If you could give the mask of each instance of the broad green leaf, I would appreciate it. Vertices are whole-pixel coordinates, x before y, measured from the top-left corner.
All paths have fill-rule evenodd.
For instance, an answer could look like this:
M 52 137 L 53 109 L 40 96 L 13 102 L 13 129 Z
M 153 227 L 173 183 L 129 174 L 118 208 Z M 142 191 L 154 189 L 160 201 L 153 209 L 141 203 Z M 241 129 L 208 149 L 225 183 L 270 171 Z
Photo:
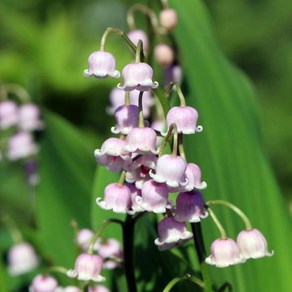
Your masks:
M 90 211 L 91 187 L 94 174 L 95 164 L 91 146 L 82 134 L 75 129 L 65 120 L 50 112 L 46 112 L 45 117 L 45 121 L 46 127 L 42 137 L 40 160 L 40 175 L 41 181 L 37 191 L 36 204 L 37 221 L 44 249 L 55 264 L 62 265 L 69 268 L 73 265 L 76 255 L 76 247 L 74 243 L 74 233 L 70 224 L 70 220 L 75 219 L 81 227 L 90 227 Z
M 230 201 L 241 208 L 250 218 L 255 228 L 260 229 L 267 238 L 270 250 L 276 251 L 273 257 L 249 261 L 242 265 L 234 266 L 224 269 L 210 268 L 218 286 L 227 280 L 232 283 L 235 291 L 274 291 L 276 286 L 279 291 L 285 291 L 292 286 L 291 272 L 292 268 L 291 255 L 291 220 L 288 215 L 287 208 L 275 180 L 267 159 L 261 137 L 256 97 L 247 78 L 228 61 L 219 48 L 212 31 L 208 14 L 200 0 L 186 0 L 179 2 L 171 0 L 169 5 L 177 10 L 179 18 L 179 24 L 174 34 L 179 46 L 185 81 L 183 89 L 189 105 L 193 106 L 199 111 L 199 124 L 204 125 L 204 132 L 196 134 L 186 139 L 186 148 L 188 160 L 199 164 L 203 173 L 203 178 L 208 184 L 208 188 L 204 193 L 207 200 L 219 198 Z M 237 234 L 244 226 L 234 213 L 216 205 L 213 209 L 221 220 L 230 237 L 235 238 Z M 203 223 L 207 251 L 213 240 L 219 237 L 218 231 L 214 229 L 211 219 L 206 219 Z

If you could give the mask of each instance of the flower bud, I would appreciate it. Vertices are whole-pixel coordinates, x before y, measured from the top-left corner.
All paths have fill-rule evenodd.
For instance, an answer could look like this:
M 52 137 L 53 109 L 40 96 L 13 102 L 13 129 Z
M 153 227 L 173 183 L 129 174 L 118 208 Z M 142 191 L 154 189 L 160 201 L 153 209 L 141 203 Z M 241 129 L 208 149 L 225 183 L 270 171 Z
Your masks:
M 76 240 L 78 245 L 82 250 L 83 251 L 87 251 L 89 247 L 92 237 L 93 239 L 94 234 L 90 229 L 82 228 L 84 229 L 80 229 L 78 232 Z M 98 250 L 98 249 L 100 245 L 100 239 L 97 239 L 97 240 L 94 245 L 94 250 Z
M 37 153 L 38 149 L 37 145 L 33 142 L 33 137 L 30 133 L 26 132 L 20 132 L 10 137 L 10 138 L 8 142 L 8 149 L 7 153 L 8 159 L 13 160 L 15 160 L 28 157 L 29 156 Z
M 98 251 L 99 255 L 104 259 L 104 263 L 103 268 L 106 269 L 113 269 L 119 266 L 119 265 L 120 264 L 113 260 L 111 260 L 109 259 L 113 257 L 121 260 L 123 259 L 123 254 L 120 242 L 112 238 L 107 240 L 106 241 L 106 242 L 101 245 Z
M 25 131 L 30 131 L 39 130 L 43 128 L 43 124 L 41 120 L 40 119 L 40 110 L 35 104 L 29 103 L 21 106 L 20 105 L 19 112 L 19 121 L 18 121 L 20 129 L 24 130 Z
M 129 38 L 134 44 L 136 47 L 138 44 L 139 40 L 141 40 L 143 44 L 143 50 L 144 52 L 148 52 L 149 48 L 149 42 L 147 34 L 142 30 L 136 29 L 138 30 L 134 30 L 128 33 L 127 35 Z
M 18 120 L 18 109 L 16 103 L 12 101 L 9 100 L 5 100 L 0 102 L 0 129 L 6 129 L 16 124 Z
M 174 60 L 174 54 L 173 49 L 169 46 L 165 44 L 160 44 L 156 46 L 154 52 L 155 57 L 159 65 L 164 66 L 162 67 L 167 67 L 171 66 Z
M 171 31 L 176 27 L 177 23 L 177 14 L 175 10 L 174 9 L 166 8 L 168 9 L 164 9 L 160 12 L 159 17 L 160 25 L 168 31 Z

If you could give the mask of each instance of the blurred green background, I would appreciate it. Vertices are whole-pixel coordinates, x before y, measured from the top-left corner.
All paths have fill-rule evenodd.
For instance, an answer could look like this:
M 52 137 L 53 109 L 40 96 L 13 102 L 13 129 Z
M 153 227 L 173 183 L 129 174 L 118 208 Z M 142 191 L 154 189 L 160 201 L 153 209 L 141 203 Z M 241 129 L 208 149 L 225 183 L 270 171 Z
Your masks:
M 72 1 L 0 0 L 0 83 L 17 83 L 26 88 L 34 100 L 44 109 L 48 109 L 58 114 L 80 129 L 86 140 L 82 140 L 69 128 L 52 115 L 47 118 L 50 125 L 43 141 L 43 148 L 41 174 L 49 175 L 40 187 L 40 192 L 49 201 L 43 200 L 38 205 L 40 224 L 46 231 L 46 236 L 53 239 L 47 244 L 57 259 L 59 253 L 64 254 L 52 236 L 56 231 L 48 226 L 62 225 L 58 230 L 67 230 L 66 239 L 73 237 L 65 221 L 59 224 L 61 216 L 52 216 L 51 209 L 47 210 L 48 204 L 59 204 L 58 197 L 63 192 L 72 193 L 71 201 L 72 208 L 63 218 L 69 218 L 72 210 L 83 226 L 90 225 L 89 211 L 90 198 L 95 166 L 91 150 L 100 146 L 103 139 L 110 134 L 108 125 L 113 125 L 113 119 L 107 116 L 104 109 L 108 104 L 108 95 L 112 87 L 116 85 L 116 80 L 85 79 L 82 74 L 87 65 L 87 57 L 93 51 L 98 49 L 100 37 L 107 26 L 118 27 L 127 31 L 126 15 L 128 7 L 137 2 L 112 0 L 102 1 Z M 292 101 L 290 97 L 292 86 L 290 79 L 292 75 L 292 3 L 287 0 L 246 0 L 242 1 L 220 0 L 205 0 L 209 12 L 212 29 L 221 49 L 233 63 L 243 70 L 254 85 L 260 106 L 259 117 L 264 140 L 264 149 L 267 153 L 285 199 L 292 210 L 292 166 L 291 151 L 292 147 L 291 122 Z M 38 245 L 32 231 L 35 223 L 34 206 L 30 200 L 29 190 L 22 180 L 20 164 L 12 166 L 1 165 L 1 207 L 10 213 L 25 226 L 23 230 L 27 238 Z M 125 46 L 118 38 L 112 37 L 107 45 L 118 60 L 117 65 L 119 71 L 131 58 Z M 76 183 L 84 194 L 84 203 L 79 210 L 78 198 L 73 193 L 78 187 L 74 186 L 63 186 L 62 181 L 70 181 L 70 177 L 81 178 Z M 2 228 L 0 234 L 1 249 L 5 249 L 11 244 Z M 65 163 L 56 166 L 50 159 L 51 154 Z M 66 207 L 67 201 L 62 202 L 61 208 L 56 210 L 56 214 L 61 214 L 61 209 Z M 59 166 L 60 175 L 58 179 L 52 175 Z M 157 6 L 158 1 L 138 1 Z M 187 1 L 181 1 L 185 10 Z M 71 256 L 68 255 L 67 263 L 71 263 Z M 75 149 L 69 148 L 72 140 Z M 144 20 L 141 16 L 141 24 L 146 25 Z M 26 195 L 19 196 L 20 192 Z M 88 174 L 85 179 L 84 173 Z

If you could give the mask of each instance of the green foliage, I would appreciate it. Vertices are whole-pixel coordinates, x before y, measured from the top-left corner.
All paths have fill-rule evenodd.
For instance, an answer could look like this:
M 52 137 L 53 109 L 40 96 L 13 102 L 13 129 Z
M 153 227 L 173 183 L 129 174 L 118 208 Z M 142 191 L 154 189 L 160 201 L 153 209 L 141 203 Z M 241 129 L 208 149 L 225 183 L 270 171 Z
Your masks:
M 189 160 L 197 162 L 203 169 L 203 175 L 209 184 L 206 193 L 206 199 L 220 198 L 231 201 L 242 208 L 250 217 L 255 227 L 260 229 L 266 234 L 271 249 L 275 250 L 275 257 L 254 261 L 250 261 L 243 265 L 220 270 L 212 268 L 213 275 L 219 284 L 226 279 L 234 285 L 234 291 L 273 291 L 276 285 L 282 292 L 292 285 L 289 273 L 292 267 L 288 256 L 291 239 L 291 224 L 287 209 L 271 172 L 263 147 L 257 116 L 258 111 L 254 95 L 246 78 L 225 59 L 214 39 L 207 13 L 200 1 L 184 1 L 187 8 L 171 0 L 171 4 L 177 9 L 180 17 L 180 24 L 175 34 L 177 41 L 180 45 L 186 81 L 185 88 L 188 103 L 197 108 L 200 114 L 199 122 L 205 127 L 203 133 L 195 135 L 186 141 L 187 156 Z M 234 215 L 227 211 L 222 211 L 219 207 L 214 210 L 222 220 L 230 236 L 234 237 L 243 227 L 241 223 L 234 219 Z M 207 247 L 217 237 L 215 232 L 207 232 L 211 227 L 206 224 L 205 233 L 207 237 Z M 251 277 L 255 280 L 250 281 Z
M 72 126 L 59 117 L 51 113 L 47 112 L 45 116 L 46 129 L 42 140 L 40 158 L 40 171 L 41 181 L 38 190 L 36 200 L 36 212 L 40 238 L 45 251 L 55 264 L 64 266 L 68 268 L 73 266 L 77 251 L 73 243 L 74 239 L 73 229 L 70 225 L 72 219 L 75 219 L 81 227 L 85 227 L 90 226 L 90 200 L 91 186 L 94 173 L 95 163 L 92 157 L 92 150 L 80 132 L 76 131 Z

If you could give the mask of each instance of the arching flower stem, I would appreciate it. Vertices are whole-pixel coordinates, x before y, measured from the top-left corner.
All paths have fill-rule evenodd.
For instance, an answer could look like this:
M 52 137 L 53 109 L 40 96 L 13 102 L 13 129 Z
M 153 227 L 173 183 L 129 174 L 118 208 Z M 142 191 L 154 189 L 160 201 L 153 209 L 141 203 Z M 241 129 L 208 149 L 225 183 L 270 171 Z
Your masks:
M 172 152 L 172 156 L 175 157 L 177 156 L 178 144 L 178 137 L 177 128 L 176 124 L 172 124 L 174 125 L 173 128 L 174 134 L 173 143 Z
M 198 285 L 199 287 L 204 288 L 204 282 L 198 278 L 192 275 L 188 274 L 184 275 L 186 276 L 178 277 L 176 277 L 171 280 L 163 290 L 163 292 L 167 292 L 171 291 L 172 288 L 178 283 L 185 280 L 188 280 Z
M 87 253 L 89 254 L 93 254 L 94 250 L 94 245 L 96 241 L 106 227 L 111 223 L 115 223 L 119 224 L 123 226 L 124 222 L 118 219 L 111 218 L 113 219 L 108 219 L 103 221 L 103 222 L 95 233 L 93 237 L 91 238 Z
M 6 226 L 10 234 L 12 239 L 15 244 L 20 243 L 23 241 L 23 237 L 20 231 L 15 222 L 10 215 L 6 214 L 4 214 L 1 219 Z
M 168 96 L 169 96 L 173 87 L 175 86 L 180 102 L 180 106 L 183 107 L 187 106 L 186 105 L 185 98 L 182 92 L 180 85 L 176 82 L 170 82 L 165 91 L 165 95 Z
M 186 156 L 184 149 L 183 142 L 183 134 L 178 134 L 178 141 L 179 155 L 186 161 L 187 161 Z
M 143 58 L 143 44 L 142 40 L 139 40 L 137 46 L 135 56 L 135 62 L 137 63 L 141 63 L 141 59 Z
M 158 153 L 159 152 L 158 156 L 160 157 L 162 154 L 165 147 L 169 140 L 172 135 L 172 133 L 174 129 L 174 127 L 176 127 L 174 123 L 170 125 L 169 128 L 169 129 L 165 138 L 164 139 L 163 143 L 160 145 L 159 149 Z
M 8 98 L 8 93 L 13 94 L 19 99 L 21 103 L 30 103 L 31 101 L 30 95 L 28 93 L 24 88 L 18 85 L 14 84 L 4 84 L 0 86 L 0 99 L 2 99 L 4 100 Z
M 64 267 L 60 266 L 54 266 L 47 268 L 44 273 L 46 275 L 52 273 L 58 273 L 67 275 L 68 270 Z
M 227 238 L 227 234 L 225 230 L 217 217 L 213 211 L 209 208 L 208 207 L 208 211 L 211 217 L 218 229 L 220 233 L 222 239 L 226 239 Z
M 139 128 L 144 128 L 144 121 L 143 106 L 143 93 L 145 92 L 141 91 L 139 94 L 138 100 L 139 112 Z
M 136 29 L 135 18 L 134 16 L 137 11 L 141 12 L 146 15 L 149 19 L 155 33 L 159 27 L 159 23 L 156 15 L 150 8 L 142 4 L 136 4 L 132 6 L 131 7 L 128 11 L 127 18 L 127 22 L 130 28 L 130 30 L 134 30 Z
M 250 230 L 252 229 L 252 225 L 249 219 L 242 210 L 241 210 L 236 206 L 229 202 L 222 200 L 211 200 L 207 202 L 206 203 L 207 206 L 216 205 L 223 205 L 229 208 L 233 211 L 239 216 L 240 216 L 243 221 L 245 225 L 246 230 Z
M 121 175 L 117 184 L 120 186 L 123 186 L 125 180 L 126 174 L 126 172 L 124 171 L 122 171 Z
M 165 9 L 169 8 L 169 5 L 168 0 L 161 0 L 161 2 L 163 6 L 164 10 Z
M 108 27 L 103 34 L 100 45 L 100 51 L 104 51 L 105 49 L 105 45 L 107 38 L 110 33 L 113 33 L 117 35 L 122 37 L 123 39 L 127 44 L 135 55 L 136 53 L 137 47 L 122 30 L 116 28 L 110 27 Z M 145 59 L 146 59 L 144 53 L 143 55 L 143 51 L 141 51 L 141 56 L 140 58 L 142 63 Z
M 127 107 L 128 106 L 131 104 L 130 101 L 130 93 L 131 92 L 127 91 L 125 93 L 125 99 L 124 103 Z

